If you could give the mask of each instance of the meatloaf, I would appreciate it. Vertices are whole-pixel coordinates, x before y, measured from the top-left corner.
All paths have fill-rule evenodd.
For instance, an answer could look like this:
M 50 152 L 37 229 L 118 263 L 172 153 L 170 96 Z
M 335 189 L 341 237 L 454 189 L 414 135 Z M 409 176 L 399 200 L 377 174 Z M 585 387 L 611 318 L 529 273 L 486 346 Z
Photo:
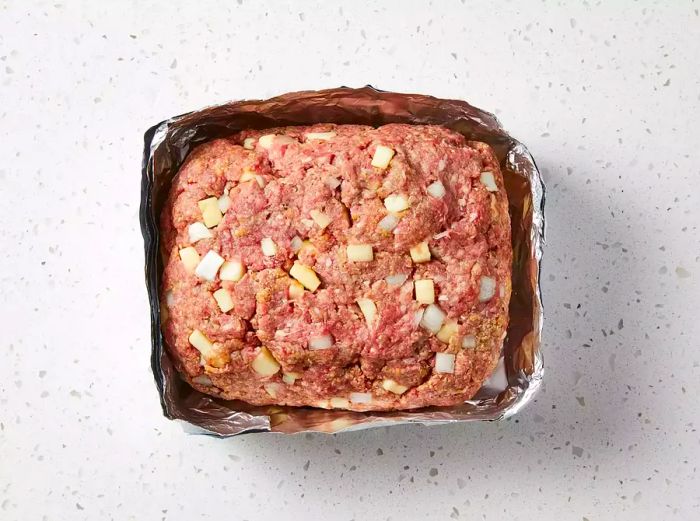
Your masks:
M 247 131 L 197 146 L 188 156 L 174 179 L 161 216 L 161 243 L 164 260 L 161 313 L 165 342 L 184 379 L 198 391 L 226 399 L 236 399 L 257 405 L 269 404 L 359 410 L 393 410 L 458 404 L 473 396 L 495 367 L 506 332 L 511 285 L 512 252 L 507 197 L 497 159 L 489 146 L 439 126 L 392 124 L 379 127 L 319 124 Z

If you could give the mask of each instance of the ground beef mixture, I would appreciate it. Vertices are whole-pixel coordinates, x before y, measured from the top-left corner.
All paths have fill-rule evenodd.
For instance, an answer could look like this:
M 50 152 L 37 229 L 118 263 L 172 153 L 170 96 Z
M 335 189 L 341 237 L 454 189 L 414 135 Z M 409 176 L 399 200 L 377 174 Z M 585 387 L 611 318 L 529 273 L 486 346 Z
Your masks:
M 507 325 L 512 256 L 507 198 L 498 162 L 489 146 L 439 126 L 388 125 L 378 128 L 350 125 L 319 124 L 314 126 L 251 130 L 203 144 L 190 153 L 174 181 L 160 220 L 164 265 L 161 311 L 165 341 L 184 378 L 196 389 L 215 396 L 261 405 L 272 404 L 360 410 L 389 410 L 458 404 L 473 396 L 496 365 Z

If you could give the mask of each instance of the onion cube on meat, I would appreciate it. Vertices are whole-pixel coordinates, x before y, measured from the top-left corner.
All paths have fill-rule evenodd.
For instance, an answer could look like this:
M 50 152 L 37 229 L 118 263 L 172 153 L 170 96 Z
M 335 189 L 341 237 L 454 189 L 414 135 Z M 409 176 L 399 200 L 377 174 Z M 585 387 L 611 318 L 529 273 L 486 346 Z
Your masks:
M 223 217 L 218 205 L 218 198 L 214 197 L 211 197 L 200 201 L 198 203 L 202 216 L 205 225 L 209 228 L 217 226 Z
M 440 330 L 446 317 L 445 313 L 435 304 L 430 304 L 424 310 L 420 324 L 423 328 L 434 334 L 438 333 Z
M 190 344 L 198 350 L 202 356 L 207 356 L 211 354 L 214 350 L 214 345 L 200 330 L 196 329 L 190 334 L 188 339 Z
M 282 377 L 282 381 L 285 383 L 289 385 L 293 385 L 295 382 L 300 376 L 298 373 L 292 372 L 285 372 Z
M 422 304 L 433 304 L 435 300 L 434 282 L 430 279 L 419 279 L 414 282 L 415 290 L 416 301 Z
M 408 199 L 405 195 L 401 194 L 391 194 L 384 199 L 384 205 L 387 210 L 391 212 L 397 213 L 408 209 L 410 205 Z
M 458 327 L 458 323 L 453 320 L 447 320 L 436 335 L 439 340 L 444 343 L 449 344 L 452 337 L 457 333 Z
M 251 365 L 254 371 L 260 375 L 266 377 L 276 374 L 280 369 L 280 365 L 267 348 L 263 346 L 260 351 L 256 356 Z
M 394 150 L 388 147 L 382 145 L 378 145 L 372 158 L 371 165 L 378 168 L 383 169 L 387 168 L 392 159 L 395 154 Z
M 204 257 L 197 266 L 194 273 L 201 278 L 210 281 L 214 280 L 220 267 L 224 263 L 224 259 L 219 254 L 212 250 L 210 250 Z
M 239 182 L 242 183 L 251 181 L 255 181 L 260 187 L 260 188 L 264 188 L 265 182 L 261 175 L 255 173 L 245 169 L 239 179 Z
M 373 261 L 373 250 L 371 245 L 367 244 L 355 244 L 353 245 L 347 245 L 347 248 L 346 248 L 348 260 L 354 262 L 366 262 Z
M 335 190 L 339 186 L 341 185 L 341 181 L 338 179 L 334 177 L 330 177 L 326 179 L 325 183 L 327 187 L 331 190 Z
M 297 280 L 299 282 L 306 288 L 313 292 L 318 288 L 321 282 L 313 269 L 304 265 L 297 261 L 295 261 L 289 272 L 290 276 Z
M 465 349 L 474 349 L 476 346 L 476 339 L 474 335 L 470 334 L 463 337 L 462 342 L 462 348 Z
M 245 138 L 243 144 L 243 148 L 250 150 L 254 149 L 256 139 L 251 137 L 247 138 Z
M 229 196 L 227 195 L 222 195 L 222 196 L 218 198 L 218 205 L 219 209 L 222 213 L 226 213 L 230 206 L 231 201 Z
M 221 280 L 232 281 L 236 282 L 243 278 L 244 274 L 245 276 L 246 269 L 242 262 L 235 260 L 230 261 L 225 261 L 222 265 L 219 272 L 219 276 Z
M 407 274 L 394 274 L 384 278 L 388 285 L 393 287 L 400 286 L 407 280 L 408 276 Z
M 485 171 L 480 173 L 480 179 L 481 183 L 485 186 L 488 191 L 493 192 L 498 192 L 498 187 L 496 183 L 492 172 L 488 171 Z
M 331 397 L 329 403 L 332 408 L 347 409 L 350 407 L 350 403 L 348 399 L 340 397 Z
M 272 398 L 276 398 L 279 392 L 282 388 L 281 384 L 274 382 L 270 382 L 272 383 L 268 383 L 263 386 L 268 395 L 270 395 Z
M 427 191 L 430 196 L 437 198 L 443 198 L 446 193 L 444 185 L 440 181 L 436 181 L 427 187 Z
M 179 250 L 179 255 L 182 262 L 187 272 L 193 273 L 197 267 L 200 261 L 200 257 L 198 253 L 194 247 L 187 247 Z
M 273 240 L 269 237 L 266 237 L 261 240 L 261 248 L 263 255 L 270 257 L 276 255 L 277 251 L 277 246 Z
M 224 288 L 220 288 L 220 289 L 214 292 L 213 295 L 221 311 L 225 313 L 233 309 L 234 305 L 230 292 Z
M 494 278 L 486 276 L 482 276 L 480 282 L 479 302 L 484 302 L 489 300 L 495 295 L 496 281 Z
M 378 222 L 378 227 L 382 230 L 386 232 L 390 232 L 395 229 L 399 222 L 399 217 L 394 214 L 389 213 Z
M 395 394 L 400 395 L 404 393 L 408 390 L 408 387 L 402 385 L 391 379 L 385 379 L 382 383 L 382 388 L 390 392 Z
M 438 373 L 454 374 L 455 359 L 455 355 L 447 353 L 436 353 L 435 358 L 435 371 Z
M 167 307 L 172 307 L 175 301 L 174 294 L 172 290 L 168 290 L 165 295 L 165 302 Z
M 208 375 L 204 374 L 196 376 L 192 379 L 193 383 L 194 383 L 208 387 L 213 385 L 213 383 L 211 379 Z
M 372 401 L 372 395 L 373 394 L 369 393 L 354 392 L 349 394 L 349 398 L 350 402 L 360 404 L 370 404 Z
M 311 132 L 305 134 L 306 140 L 329 140 L 335 137 L 336 133 L 332 131 L 328 132 Z
M 423 263 L 431 261 L 431 255 L 430 250 L 426 241 L 424 241 L 410 248 L 410 254 L 412 259 L 414 263 Z
M 294 279 L 290 284 L 288 292 L 289 292 L 289 298 L 293 300 L 297 300 L 303 297 L 304 291 L 304 286 Z
M 309 349 L 314 350 L 319 350 L 328 349 L 332 347 L 334 343 L 334 340 L 332 336 L 328 334 L 314 337 L 310 338 L 308 343 Z
M 293 252 L 296 253 L 300 251 L 303 245 L 303 241 L 300 237 L 295 235 L 291 240 L 290 242 L 290 246 Z
M 258 138 L 258 145 L 263 148 L 266 149 L 272 148 L 271 147 L 276 136 L 275 134 L 268 134 L 262 136 Z
M 209 229 L 201 222 L 196 222 L 188 225 L 188 234 L 189 242 L 193 244 L 200 240 L 205 239 L 212 238 L 213 236 Z
M 377 313 L 377 308 L 375 303 L 372 299 L 366 298 L 357 298 L 357 303 L 360 309 L 363 314 L 365 319 L 368 326 L 372 326 L 375 320 Z
M 320 211 L 314 209 L 309 212 L 309 214 L 313 220 L 322 230 L 326 228 L 332 221 L 328 215 Z

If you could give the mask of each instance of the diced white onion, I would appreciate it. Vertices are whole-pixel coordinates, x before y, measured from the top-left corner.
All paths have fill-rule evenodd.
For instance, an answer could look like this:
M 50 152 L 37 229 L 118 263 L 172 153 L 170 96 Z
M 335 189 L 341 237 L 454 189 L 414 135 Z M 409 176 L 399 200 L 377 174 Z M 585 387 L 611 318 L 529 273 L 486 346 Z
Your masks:
M 388 147 L 382 145 L 378 145 L 375 150 L 371 163 L 372 166 L 383 169 L 387 168 L 387 167 L 395 154 L 394 150 Z
M 423 316 L 424 312 L 424 308 L 421 308 L 414 313 L 413 322 L 414 327 L 416 327 L 421 323 Z
M 278 383 L 274 382 L 270 383 L 268 383 L 263 386 L 265 390 L 272 398 L 276 398 L 278 393 L 282 388 L 282 385 Z
M 172 307 L 174 303 L 174 295 L 172 290 L 168 290 L 166 293 L 165 297 L 166 304 L 168 307 Z
M 391 194 L 384 199 L 384 205 L 388 211 L 397 213 L 405 210 L 409 208 L 409 203 L 408 199 L 405 195 L 401 194 Z
M 371 245 L 367 244 L 355 244 L 351 245 L 347 245 L 346 249 L 348 260 L 354 262 L 368 262 L 373 261 L 373 250 Z
M 246 269 L 244 265 L 238 260 L 233 260 L 231 261 L 227 261 L 223 263 L 219 272 L 219 276 L 221 280 L 234 281 L 234 282 L 238 281 L 245 275 Z
M 381 229 L 388 232 L 392 231 L 397 226 L 399 221 L 399 217 L 394 214 L 389 213 L 379 221 L 378 226 Z
M 260 175 L 247 170 L 242 173 L 239 179 L 239 182 L 242 183 L 250 181 L 256 181 L 260 188 L 264 188 L 265 184 L 264 178 Z
M 333 408 L 345 409 L 349 408 L 350 404 L 348 400 L 348 399 L 340 397 L 332 397 L 329 401 L 330 406 Z
M 261 247 L 262 253 L 266 256 L 270 257 L 276 255 L 277 251 L 277 246 L 273 240 L 268 237 L 266 237 L 261 240 Z
M 334 177 L 328 177 L 325 182 L 326 186 L 332 190 L 334 190 L 339 186 L 340 186 L 341 182 L 340 180 Z
M 489 171 L 485 171 L 480 173 L 480 179 L 481 183 L 485 186 L 488 191 L 494 192 L 498 192 L 498 187 L 496 184 L 495 179 L 492 172 Z
M 372 326 L 375 320 L 377 313 L 377 308 L 375 303 L 372 299 L 366 298 L 360 298 L 356 300 L 359 307 L 365 318 L 366 322 L 368 326 Z
M 205 386 L 212 386 L 213 382 L 212 381 L 208 375 L 202 374 L 204 375 L 199 375 L 194 377 L 192 380 L 194 383 Z
M 441 328 L 446 316 L 444 312 L 435 304 L 430 304 L 425 309 L 420 323 L 423 328 L 433 333 L 437 333 Z
M 335 137 L 336 133 L 332 131 L 328 132 L 316 132 L 304 134 L 307 140 L 329 140 Z
M 298 377 L 299 379 L 299 374 L 297 373 L 292 372 L 288 372 L 283 374 L 282 378 L 283 382 L 289 385 L 293 385 Z
M 428 194 L 436 198 L 443 198 L 446 193 L 444 185 L 440 181 L 436 181 L 428 186 L 427 189 Z
M 440 159 L 438 163 L 438 171 L 443 172 L 446 166 L 446 162 L 444 159 Z
M 291 241 L 290 246 L 293 252 L 296 253 L 302 248 L 303 243 L 302 239 L 298 236 L 294 236 Z
M 254 149 L 255 139 L 255 138 L 250 137 L 244 139 L 243 146 L 246 149 L 250 150 Z
M 447 353 L 436 353 L 435 358 L 435 369 L 437 373 L 445 373 L 452 374 L 454 373 L 455 359 L 455 355 Z
M 372 393 L 366 393 L 354 392 L 349 394 L 349 398 L 352 403 L 363 404 L 370 404 L 372 401 Z
M 309 349 L 314 350 L 321 350 L 330 348 L 334 345 L 334 340 L 332 336 L 328 334 L 329 335 L 324 335 L 310 338 L 308 343 Z
M 506 289 L 505 287 L 505 284 L 501 284 L 499 287 L 499 295 L 502 299 L 505 295 Z
M 444 231 L 434 235 L 433 237 L 435 240 L 439 240 L 448 236 L 449 234 L 449 230 L 445 230 L 447 231 Z
M 218 204 L 219 208 L 222 213 L 226 213 L 230 206 L 231 201 L 228 195 L 222 195 L 222 196 L 218 198 Z
M 212 250 L 210 250 L 204 257 L 197 266 L 194 273 L 201 278 L 210 281 L 214 280 L 219 269 L 224 262 L 224 259 L 219 254 Z
M 194 222 L 188 226 L 188 232 L 189 242 L 193 244 L 200 240 L 205 239 L 212 238 L 213 236 L 209 229 L 208 229 L 204 223 L 200 222 Z
M 462 344 L 462 348 L 467 349 L 472 349 L 476 347 L 476 339 L 474 335 L 470 334 L 463 337 Z
M 496 281 L 494 278 L 486 276 L 481 276 L 480 286 L 479 301 L 484 302 L 489 300 L 495 295 Z
M 382 387 L 386 390 L 395 394 L 401 395 L 407 391 L 409 387 L 402 385 L 391 379 L 385 379 L 382 383 Z
M 389 286 L 400 286 L 407 280 L 408 276 L 407 274 L 394 274 L 386 277 L 385 280 Z

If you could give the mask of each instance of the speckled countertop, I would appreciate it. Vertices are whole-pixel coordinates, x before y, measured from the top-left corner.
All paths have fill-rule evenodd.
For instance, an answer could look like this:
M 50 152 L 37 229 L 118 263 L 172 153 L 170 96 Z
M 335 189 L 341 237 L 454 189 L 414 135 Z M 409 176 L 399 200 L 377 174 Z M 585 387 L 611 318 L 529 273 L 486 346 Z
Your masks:
M 502 2 L 498 9 L 474 2 L 385 2 L 373 9 L 356 2 L 97 2 L 0 1 L 0 265 L 2 324 L 0 371 L 0 520 L 303 519 L 361 520 L 451 519 L 522 520 L 697 519 L 700 511 L 700 318 L 700 157 L 697 127 L 700 120 L 700 4 L 696 1 L 652 2 Z M 546 379 L 535 401 L 509 422 L 431 427 L 408 426 L 337 435 L 258 435 L 222 440 L 186 435 L 178 424 L 163 419 L 149 367 L 149 323 L 137 211 L 143 130 L 169 116 L 227 99 L 268 96 L 296 89 L 366 85 L 459 98 L 497 113 L 507 129 L 531 148 L 547 180 L 548 241 L 543 269 Z

